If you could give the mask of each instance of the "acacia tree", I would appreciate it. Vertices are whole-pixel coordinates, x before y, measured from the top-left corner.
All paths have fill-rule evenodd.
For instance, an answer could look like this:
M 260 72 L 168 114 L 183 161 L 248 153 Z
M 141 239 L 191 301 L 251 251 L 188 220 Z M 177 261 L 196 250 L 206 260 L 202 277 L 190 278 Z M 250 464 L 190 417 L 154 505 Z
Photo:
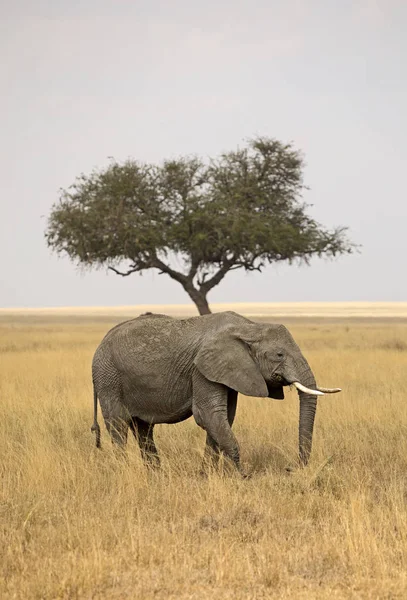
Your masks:
M 166 161 L 160 165 L 146 164 L 131 160 L 120 164 L 114 161 L 106 168 L 77 178 L 70 188 L 61 191 L 59 201 L 52 207 L 45 236 L 49 247 L 58 253 L 66 254 L 79 265 L 90 267 L 104 266 L 122 277 L 154 268 L 180 283 L 202 314 L 210 313 L 207 295 L 231 270 L 261 271 L 266 264 L 284 261 L 308 263 L 312 256 L 332 256 L 352 252 L 354 245 L 347 240 L 345 227 L 327 230 L 307 214 L 308 205 L 302 201 L 304 165 L 302 155 L 290 145 L 273 139 L 259 137 L 249 141 L 246 147 L 224 154 L 206 163 L 197 157 Z

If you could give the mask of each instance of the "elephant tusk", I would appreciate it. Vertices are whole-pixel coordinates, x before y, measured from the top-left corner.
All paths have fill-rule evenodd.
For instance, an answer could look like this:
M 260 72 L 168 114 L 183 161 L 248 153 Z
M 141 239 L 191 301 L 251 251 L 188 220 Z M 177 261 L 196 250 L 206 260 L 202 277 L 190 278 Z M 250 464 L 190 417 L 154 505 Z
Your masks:
M 293 382 L 293 385 L 299 390 L 303 392 L 308 394 L 317 396 L 322 395 L 324 395 L 324 392 L 317 390 L 313 390 L 305 386 L 298 382 Z
M 337 393 L 343 390 L 340 388 L 326 388 L 317 386 L 317 389 L 322 392 L 325 393 L 329 394 L 333 393 Z

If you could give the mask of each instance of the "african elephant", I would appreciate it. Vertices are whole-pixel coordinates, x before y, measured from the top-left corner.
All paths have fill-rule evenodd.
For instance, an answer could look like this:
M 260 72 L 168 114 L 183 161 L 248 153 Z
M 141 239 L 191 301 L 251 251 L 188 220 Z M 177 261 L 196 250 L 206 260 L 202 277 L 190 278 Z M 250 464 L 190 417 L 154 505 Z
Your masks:
M 96 445 L 100 447 L 100 429 L 97 419 L 97 399 L 99 399 L 104 419 L 113 442 L 123 447 L 126 443 L 129 426 L 138 441 L 145 461 L 159 462 L 157 451 L 153 438 L 154 425 L 160 423 L 177 423 L 193 416 L 198 425 L 207 432 L 205 456 L 217 457 L 221 451 L 240 471 L 239 446 L 231 428 L 235 416 L 238 392 L 250 396 L 284 399 L 283 387 L 292 384 L 298 389 L 300 404 L 299 431 L 299 459 L 302 466 L 306 465 L 310 456 L 317 395 L 340 391 L 340 389 L 317 388 L 313 373 L 290 333 L 284 325 L 256 323 L 230 311 L 179 320 L 163 315 L 147 314 L 119 324 L 108 332 L 95 352 L 92 365 L 94 392 L 94 422 L 92 428 L 96 433 Z

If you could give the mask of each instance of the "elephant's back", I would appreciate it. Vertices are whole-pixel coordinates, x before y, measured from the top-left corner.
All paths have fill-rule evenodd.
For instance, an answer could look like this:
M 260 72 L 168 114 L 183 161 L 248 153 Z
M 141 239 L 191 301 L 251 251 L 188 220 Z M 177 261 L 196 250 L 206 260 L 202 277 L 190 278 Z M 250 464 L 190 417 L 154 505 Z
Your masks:
M 116 331 L 115 336 L 111 338 L 109 343 L 111 350 L 112 359 L 117 370 L 120 374 L 125 396 L 129 398 L 134 397 L 134 403 L 140 404 L 142 398 L 149 398 L 147 403 L 151 409 L 151 404 L 164 402 L 168 410 L 173 409 L 168 404 L 168 398 L 172 398 L 176 405 L 174 410 L 178 415 L 178 401 L 184 402 L 190 396 L 191 378 L 191 371 L 196 350 L 196 346 L 199 342 L 199 336 L 190 324 L 167 317 L 146 319 L 142 319 L 129 323 L 123 328 Z
M 110 330 L 101 343 L 102 352 L 108 351 L 118 370 L 127 373 L 157 367 L 158 363 L 162 364 L 172 353 L 171 349 L 179 335 L 179 321 L 165 315 L 145 315 L 123 323 Z
M 105 335 L 100 343 L 100 345 L 124 334 L 128 334 L 133 331 L 137 331 L 138 328 L 143 329 L 146 321 L 151 319 L 156 320 L 156 319 L 175 320 L 167 315 L 151 313 L 146 313 L 134 318 L 119 323 L 110 329 Z

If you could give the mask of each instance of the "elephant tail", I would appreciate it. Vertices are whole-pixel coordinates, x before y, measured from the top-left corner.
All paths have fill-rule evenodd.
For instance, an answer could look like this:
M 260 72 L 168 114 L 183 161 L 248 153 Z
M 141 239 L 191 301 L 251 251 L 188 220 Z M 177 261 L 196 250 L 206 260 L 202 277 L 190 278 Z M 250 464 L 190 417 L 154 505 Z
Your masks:
M 97 404 L 98 402 L 97 393 L 94 381 L 93 380 L 93 384 L 94 406 L 94 419 L 93 424 L 91 428 L 91 432 L 95 432 L 96 434 L 96 447 L 99 448 L 101 447 L 100 437 L 101 439 L 100 427 L 97 420 Z

